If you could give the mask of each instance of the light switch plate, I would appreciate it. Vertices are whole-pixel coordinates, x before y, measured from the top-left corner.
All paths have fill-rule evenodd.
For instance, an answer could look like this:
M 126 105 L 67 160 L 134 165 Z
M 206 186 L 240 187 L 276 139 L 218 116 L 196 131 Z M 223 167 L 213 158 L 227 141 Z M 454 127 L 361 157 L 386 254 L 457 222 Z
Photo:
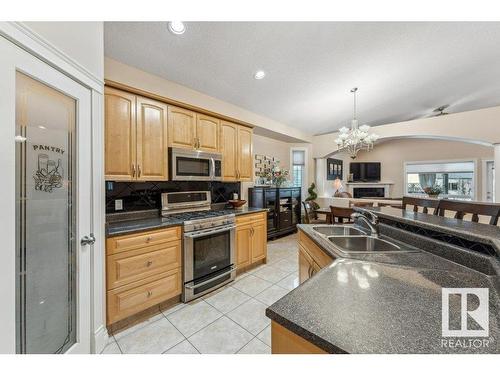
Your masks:
M 123 203 L 122 199 L 116 199 L 115 202 L 115 211 L 122 210 L 123 210 Z

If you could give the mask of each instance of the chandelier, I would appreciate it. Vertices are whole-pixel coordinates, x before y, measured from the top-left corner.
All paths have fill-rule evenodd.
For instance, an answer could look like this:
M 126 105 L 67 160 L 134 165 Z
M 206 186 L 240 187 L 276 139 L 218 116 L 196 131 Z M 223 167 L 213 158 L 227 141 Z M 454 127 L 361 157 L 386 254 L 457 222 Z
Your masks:
M 340 133 L 335 141 L 339 151 L 346 151 L 352 159 L 355 159 L 360 150 L 370 151 L 373 148 L 374 142 L 380 137 L 376 134 L 369 134 L 370 126 L 365 124 L 365 125 L 358 126 L 358 121 L 356 117 L 356 93 L 359 88 L 354 88 L 349 91 L 353 94 L 354 109 L 353 112 L 353 118 L 351 122 L 351 128 L 343 127 L 339 129 Z

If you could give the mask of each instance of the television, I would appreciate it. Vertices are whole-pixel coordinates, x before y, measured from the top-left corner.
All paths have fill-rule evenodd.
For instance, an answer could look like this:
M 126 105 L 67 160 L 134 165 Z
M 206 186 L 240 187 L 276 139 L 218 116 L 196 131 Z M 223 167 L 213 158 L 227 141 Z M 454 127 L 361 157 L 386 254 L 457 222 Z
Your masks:
M 381 171 L 381 162 L 350 162 L 350 174 L 352 174 L 352 182 L 376 182 L 380 181 Z

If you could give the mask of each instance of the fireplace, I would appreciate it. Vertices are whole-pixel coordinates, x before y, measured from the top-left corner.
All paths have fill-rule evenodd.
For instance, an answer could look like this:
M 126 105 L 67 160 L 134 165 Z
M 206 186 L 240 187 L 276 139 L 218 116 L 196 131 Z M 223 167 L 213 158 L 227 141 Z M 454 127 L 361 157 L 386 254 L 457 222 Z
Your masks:
M 356 198 L 383 198 L 385 195 L 385 188 L 383 187 L 354 187 L 353 190 L 353 197 Z

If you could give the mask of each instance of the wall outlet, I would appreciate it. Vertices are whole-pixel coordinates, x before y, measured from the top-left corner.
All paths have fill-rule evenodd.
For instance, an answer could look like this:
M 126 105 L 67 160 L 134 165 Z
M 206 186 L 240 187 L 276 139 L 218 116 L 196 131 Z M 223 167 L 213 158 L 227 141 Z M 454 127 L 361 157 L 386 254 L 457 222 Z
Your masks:
M 123 203 L 122 199 L 116 199 L 115 202 L 115 211 L 123 210 Z

